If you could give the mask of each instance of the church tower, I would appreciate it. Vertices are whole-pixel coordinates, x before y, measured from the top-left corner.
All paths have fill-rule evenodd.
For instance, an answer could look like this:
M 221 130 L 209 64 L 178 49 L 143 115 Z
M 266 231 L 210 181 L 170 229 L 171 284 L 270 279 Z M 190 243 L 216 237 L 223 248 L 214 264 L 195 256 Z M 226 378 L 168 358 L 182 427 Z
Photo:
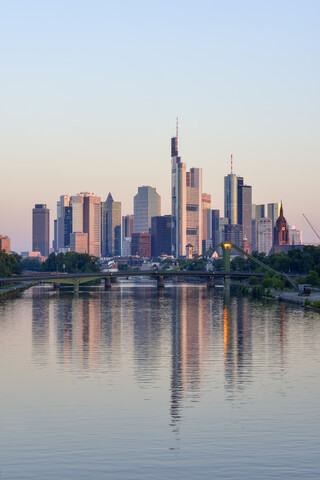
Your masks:
M 287 222 L 283 214 L 283 210 L 282 201 L 281 203 L 280 214 L 276 222 L 276 224 L 274 228 L 274 234 L 273 253 L 281 252 L 282 250 L 281 246 L 284 245 L 288 245 L 290 244 L 289 233 Z

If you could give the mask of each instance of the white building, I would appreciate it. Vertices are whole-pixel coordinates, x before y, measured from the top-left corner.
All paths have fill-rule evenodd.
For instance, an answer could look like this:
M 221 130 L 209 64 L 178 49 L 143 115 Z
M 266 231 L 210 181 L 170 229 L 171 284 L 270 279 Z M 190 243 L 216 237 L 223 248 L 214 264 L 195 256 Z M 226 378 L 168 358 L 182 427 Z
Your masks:
M 263 252 L 267 255 L 268 255 L 272 247 L 272 220 L 268 218 L 259 218 L 257 221 L 257 248 L 259 252 Z

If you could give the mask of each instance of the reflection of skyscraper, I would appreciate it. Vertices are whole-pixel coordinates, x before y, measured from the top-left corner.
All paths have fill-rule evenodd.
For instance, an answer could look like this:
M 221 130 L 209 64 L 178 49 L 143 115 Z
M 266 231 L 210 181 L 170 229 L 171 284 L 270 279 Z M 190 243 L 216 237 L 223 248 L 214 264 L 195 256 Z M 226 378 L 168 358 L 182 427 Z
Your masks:
M 40 251 L 42 256 L 49 256 L 49 219 L 50 217 L 49 210 L 45 204 L 36 204 L 33 210 L 32 221 L 32 245 L 33 251 Z
M 47 296 L 42 291 L 40 294 L 38 289 L 32 289 L 32 352 L 35 363 L 43 365 L 46 364 L 49 356 L 50 311 L 50 304 Z

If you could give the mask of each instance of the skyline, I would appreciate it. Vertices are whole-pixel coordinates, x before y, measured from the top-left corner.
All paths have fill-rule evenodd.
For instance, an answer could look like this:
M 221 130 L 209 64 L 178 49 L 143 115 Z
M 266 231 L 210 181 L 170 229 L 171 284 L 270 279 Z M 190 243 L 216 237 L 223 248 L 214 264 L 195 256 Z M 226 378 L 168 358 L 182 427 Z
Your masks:
M 319 65 L 318 56 L 320 35 L 316 28 L 320 10 L 319 2 L 288 2 L 278 3 L 229 2 L 228 7 L 217 2 L 200 2 L 196 7 L 188 2 L 164 3 L 158 7 L 145 2 L 124 2 L 114 5 L 110 2 L 57 2 L 54 6 L 35 1 L 0 5 L 1 38 L 3 47 L 1 64 L 2 106 L 0 157 L 5 176 L 0 193 L 0 233 L 10 237 L 13 251 L 30 250 L 32 209 L 35 204 L 46 203 L 51 212 L 51 243 L 53 236 L 52 224 L 56 214 L 56 202 L 60 195 L 89 191 L 105 200 L 110 190 L 115 199 L 122 202 L 122 215 L 133 213 L 133 197 L 141 185 L 154 186 L 162 199 L 162 215 L 170 214 L 170 139 L 175 133 L 175 117 L 179 116 L 179 154 L 189 168 L 197 167 L 203 170 L 203 191 L 212 195 L 212 208 L 224 211 L 223 179 L 230 171 L 230 154 L 234 159 L 234 173 L 244 177 L 247 184 L 252 185 L 253 203 L 283 202 L 285 215 L 289 223 L 304 231 L 304 242 L 314 242 L 316 237 L 302 215 L 306 215 L 316 229 L 320 233 L 319 203 L 315 198 L 319 173 Z

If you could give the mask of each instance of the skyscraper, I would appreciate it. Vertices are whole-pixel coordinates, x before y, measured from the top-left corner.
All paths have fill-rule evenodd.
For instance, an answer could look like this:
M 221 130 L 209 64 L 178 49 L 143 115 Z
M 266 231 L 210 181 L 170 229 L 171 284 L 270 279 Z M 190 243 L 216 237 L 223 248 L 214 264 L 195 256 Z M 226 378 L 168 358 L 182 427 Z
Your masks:
M 45 204 L 36 204 L 33 210 L 32 221 L 32 245 L 33 251 L 40 251 L 41 255 L 47 257 L 49 254 L 49 224 L 50 214 L 49 210 Z
M 115 202 L 110 192 L 105 202 L 102 202 L 101 207 L 102 216 L 101 220 L 102 230 L 101 234 L 102 244 L 102 255 L 109 256 L 121 256 L 121 202 Z
M 67 195 L 62 195 L 57 203 L 57 237 L 55 241 L 57 250 L 58 252 L 64 249 L 65 247 L 65 208 L 69 206 L 69 196 Z
M 7 253 L 10 254 L 10 238 L 6 235 L 0 235 L 0 251 L 3 250 Z
M 171 215 L 152 217 L 151 222 L 151 256 L 160 256 L 164 254 L 171 255 Z
M 238 203 L 237 199 L 238 187 L 238 183 L 237 176 L 233 172 L 224 177 L 224 205 L 225 215 L 229 220 L 229 224 L 233 225 L 238 224 Z
M 101 201 L 100 197 L 96 196 L 95 194 L 83 193 L 84 197 L 83 222 L 83 232 L 88 234 L 88 253 L 93 256 L 100 257 L 101 253 Z
M 266 254 L 267 255 L 269 254 L 271 249 L 272 249 L 272 223 L 271 219 L 267 218 L 260 218 L 257 222 L 257 250 Z
M 180 257 L 186 255 L 186 248 L 187 244 L 192 244 L 194 252 L 202 253 L 202 169 L 198 168 L 191 168 L 189 172 L 186 171 L 186 164 L 182 162 L 178 154 L 178 129 L 177 127 L 176 136 L 171 139 L 171 178 L 172 218 L 172 253 L 174 257 Z
M 267 206 L 267 217 L 271 219 L 272 223 L 272 229 L 274 229 L 277 220 L 280 214 L 280 211 L 281 205 L 278 201 L 277 203 L 268 203 Z
M 251 249 L 252 245 L 252 187 L 244 184 L 244 180 L 243 177 L 237 176 L 233 173 L 233 169 L 232 156 L 231 159 L 231 173 L 224 177 L 224 193 L 225 213 L 225 217 L 229 219 L 229 225 L 239 225 L 243 231 L 241 235 L 239 227 L 235 231 L 237 232 L 235 236 L 232 234 L 237 240 L 237 245 L 243 248 L 243 243 L 242 239 L 246 237 Z
M 156 189 L 150 186 L 142 186 L 138 188 L 138 193 L 134 197 L 134 233 L 144 233 L 142 232 L 150 233 L 151 225 L 151 218 L 155 216 L 161 216 L 161 200 L 160 196 L 156 191 Z

